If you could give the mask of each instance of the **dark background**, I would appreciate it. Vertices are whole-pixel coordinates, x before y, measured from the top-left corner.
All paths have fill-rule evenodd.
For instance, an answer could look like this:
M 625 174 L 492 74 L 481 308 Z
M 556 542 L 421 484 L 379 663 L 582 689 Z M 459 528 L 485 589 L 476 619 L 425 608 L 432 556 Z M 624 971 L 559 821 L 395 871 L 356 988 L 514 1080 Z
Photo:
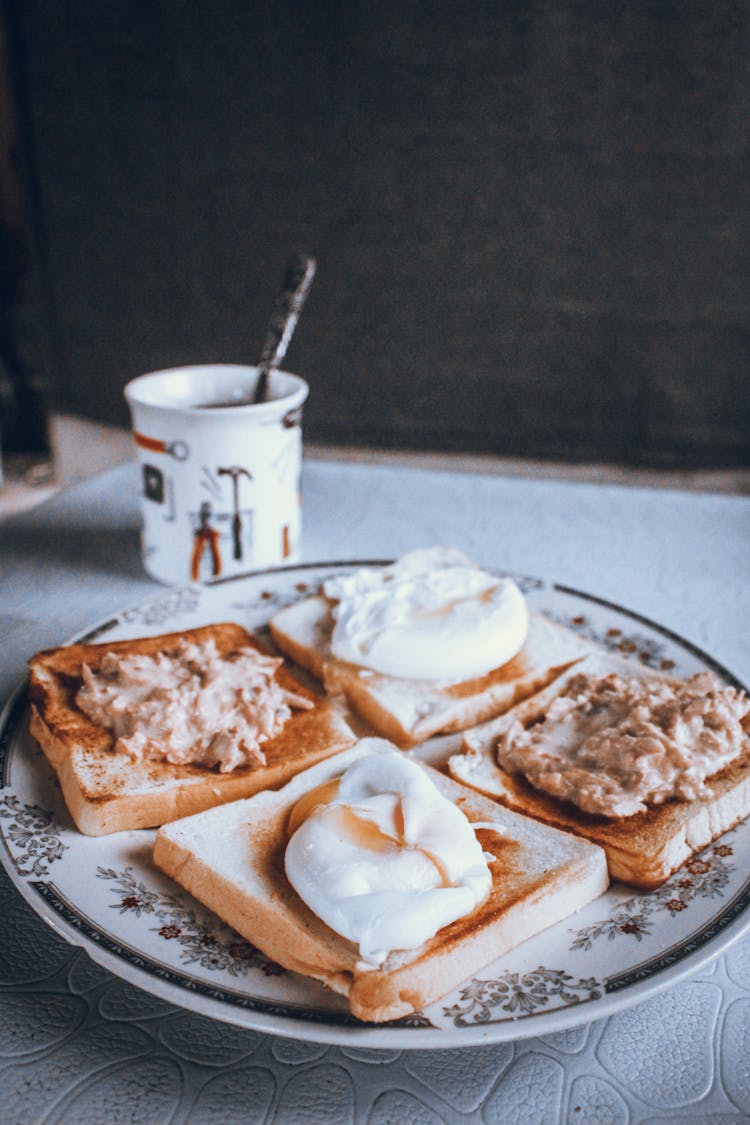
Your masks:
M 109 422 L 127 422 L 120 389 L 130 377 L 152 368 L 208 360 L 254 362 L 288 253 L 304 248 L 318 257 L 319 271 L 286 364 L 312 382 L 305 435 L 315 441 L 669 465 L 750 464 L 748 149 L 750 97 L 750 11 L 746 3 L 436 2 L 118 0 L 85 4 L 69 0 L 5 0 L 6 33 L 17 107 L 30 265 L 22 296 L 14 295 L 15 320 L 54 406 Z

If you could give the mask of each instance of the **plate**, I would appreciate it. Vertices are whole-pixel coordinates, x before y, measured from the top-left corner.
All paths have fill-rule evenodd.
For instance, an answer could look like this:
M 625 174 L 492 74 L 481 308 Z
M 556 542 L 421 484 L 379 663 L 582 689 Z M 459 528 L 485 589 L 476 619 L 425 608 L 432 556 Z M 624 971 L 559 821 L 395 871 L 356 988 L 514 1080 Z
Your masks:
M 295 1038 L 371 1048 L 451 1048 L 552 1033 L 595 1020 L 634 1003 L 692 973 L 719 954 L 750 927 L 750 821 L 738 826 L 693 859 L 655 893 L 636 893 L 618 884 L 573 916 L 518 946 L 435 1004 L 409 1018 L 379 1026 L 361 1023 L 349 1016 L 344 1001 L 317 983 L 282 969 L 232 931 L 150 864 L 153 830 L 128 831 L 97 839 L 83 836 L 74 829 L 54 775 L 28 731 L 28 704 L 21 689 L 5 708 L 0 724 L 0 858 L 17 888 L 43 919 L 113 973 L 167 1001 L 243 1027 Z M 314 564 L 269 571 L 204 587 L 169 590 L 92 628 L 74 640 L 100 642 L 171 631 L 228 619 L 262 632 L 274 611 L 314 592 L 327 576 L 352 569 L 361 563 Z M 686 675 L 709 667 L 727 683 L 742 686 L 710 657 L 675 634 L 623 608 L 576 590 L 513 574 L 531 605 L 598 643 L 654 668 Z M 413 754 L 438 765 L 457 749 L 458 737 L 433 738 Z

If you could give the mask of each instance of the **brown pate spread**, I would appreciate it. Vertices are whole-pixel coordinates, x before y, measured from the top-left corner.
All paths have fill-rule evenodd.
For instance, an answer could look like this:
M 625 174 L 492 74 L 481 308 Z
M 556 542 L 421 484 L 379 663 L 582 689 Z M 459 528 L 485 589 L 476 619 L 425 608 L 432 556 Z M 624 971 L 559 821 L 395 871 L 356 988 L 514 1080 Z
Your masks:
M 181 639 L 173 650 L 155 655 L 106 653 L 96 669 L 82 666 L 83 685 L 76 694 L 76 704 L 92 722 L 112 732 L 115 741 L 113 749 L 135 760 L 163 760 L 176 764 L 193 764 L 229 772 L 240 766 L 259 766 L 267 764 L 261 744 L 278 734 L 291 715 L 291 708 L 307 709 L 313 706 L 309 700 L 285 690 L 274 677 L 282 661 L 247 646 L 224 657 L 219 654 L 213 639 L 198 643 Z
M 543 719 L 525 728 L 517 719 L 499 738 L 496 748 L 499 765 L 509 772 L 522 774 L 533 786 L 553 796 L 570 801 L 586 812 L 616 818 L 628 817 L 673 798 L 689 800 L 711 796 L 705 780 L 739 757 L 747 747 L 744 723 L 750 711 L 750 702 L 743 692 L 722 685 L 711 672 L 701 672 L 684 681 L 627 678 L 615 673 L 599 677 L 582 674 L 573 677 L 564 692 L 553 701 Z

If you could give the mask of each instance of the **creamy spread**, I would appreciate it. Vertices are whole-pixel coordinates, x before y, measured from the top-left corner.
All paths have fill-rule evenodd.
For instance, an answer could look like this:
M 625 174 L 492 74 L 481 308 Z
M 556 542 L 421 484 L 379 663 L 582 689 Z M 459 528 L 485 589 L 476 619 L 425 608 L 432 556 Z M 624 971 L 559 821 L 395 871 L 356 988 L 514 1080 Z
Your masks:
M 617 818 L 627 817 L 673 798 L 688 800 L 710 796 L 705 780 L 739 757 L 746 745 L 743 721 L 750 711 L 750 702 L 744 693 L 721 685 L 713 673 L 703 672 L 681 682 L 653 679 L 646 681 L 614 674 L 596 677 L 581 674 L 573 677 L 565 691 L 551 703 L 543 720 L 525 728 L 517 719 L 500 737 L 496 749 L 499 764 L 508 771 L 520 773 L 539 790 L 572 802 L 586 812 Z
M 384 740 L 372 738 L 359 743 L 370 752 L 352 764 L 340 777 L 304 797 L 292 811 L 285 861 L 286 876 L 301 898 L 329 927 L 358 946 L 364 967 L 377 968 L 393 950 L 411 950 L 435 935 L 439 929 L 472 912 L 489 895 L 492 880 L 484 853 L 466 816 L 441 794 L 423 769 L 407 759 Z
M 212 638 L 197 644 L 182 638 L 172 650 L 151 655 L 106 653 L 97 668 L 82 667 L 83 684 L 76 696 L 76 705 L 96 724 L 112 732 L 115 750 L 135 759 L 162 759 L 175 764 L 194 764 L 229 772 L 238 767 L 267 764 L 261 745 L 278 734 L 291 715 L 291 708 L 311 708 L 311 702 L 284 689 L 274 677 L 282 661 L 247 647 L 221 657 Z
M 506 663 L 521 649 L 527 632 L 528 616 L 525 601 L 516 584 L 510 578 L 499 578 L 480 569 L 460 552 L 440 547 L 411 552 L 392 565 L 378 568 L 362 568 L 351 574 L 328 579 L 323 588 L 325 596 L 332 601 L 333 629 L 330 648 L 336 657 L 391 676 L 458 682 L 480 676 Z

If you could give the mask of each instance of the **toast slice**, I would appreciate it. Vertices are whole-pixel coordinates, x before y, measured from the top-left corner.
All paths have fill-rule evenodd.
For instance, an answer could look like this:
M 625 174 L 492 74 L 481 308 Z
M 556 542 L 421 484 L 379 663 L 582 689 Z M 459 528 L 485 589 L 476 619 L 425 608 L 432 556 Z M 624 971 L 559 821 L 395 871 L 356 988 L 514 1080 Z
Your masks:
M 501 667 L 474 679 L 456 683 L 422 679 L 408 679 L 385 675 L 341 660 L 332 655 L 330 644 L 333 624 L 330 601 L 320 594 L 279 611 L 269 623 L 272 636 L 281 651 L 320 680 L 332 694 L 343 694 L 352 709 L 376 731 L 403 749 L 417 744 L 436 734 L 460 731 L 496 716 L 547 684 L 558 672 L 592 651 L 592 644 L 544 615 L 530 613 L 527 637 L 520 652 Z
M 532 786 L 522 775 L 509 773 L 498 764 L 495 751 L 498 737 L 517 718 L 526 728 L 543 717 L 552 701 L 563 692 L 573 676 L 583 673 L 597 676 L 615 672 L 627 677 L 669 679 L 637 663 L 605 653 L 595 653 L 556 678 L 547 688 L 502 716 L 465 734 L 462 753 L 451 756 L 447 765 L 451 776 L 517 811 L 562 830 L 569 831 L 600 845 L 605 850 L 611 877 L 641 889 L 650 890 L 660 886 L 693 855 L 750 814 L 750 736 L 743 756 L 706 780 L 712 797 L 688 801 L 675 799 L 621 819 L 588 814 L 571 803 L 552 796 Z
M 40 652 L 30 660 L 29 694 L 31 706 L 31 730 L 58 776 L 67 807 L 79 830 L 88 835 L 101 835 L 121 830 L 154 826 L 267 788 L 280 786 L 300 770 L 353 744 L 355 737 L 339 712 L 283 665 L 275 672 L 280 685 L 314 702 L 310 710 L 294 710 L 280 733 L 262 744 L 266 766 L 240 767 L 227 773 L 197 765 L 171 763 L 164 760 L 134 760 L 121 752 L 115 752 L 113 734 L 90 720 L 74 703 L 81 684 L 83 663 L 95 670 L 106 653 L 152 655 L 170 650 L 181 639 L 198 643 L 212 638 L 223 658 L 245 646 L 265 651 L 241 625 L 224 623 L 153 637 L 98 644 L 76 644 Z
M 482 848 L 493 855 L 491 896 L 470 915 L 451 923 L 417 949 L 390 953 L 379 969 L 362 967 L 357 947 L 333 931 L 304 904 L 285 877 L 284 856 L 290 812 L 302 796 L 340 774 L 367 751 L 361 744 L 296 776 L 280 791 L 263 793 L 162 827 L 155 838 L 154 862 L 255 946 L 286 968 L 317 979 L 347 998 L 352 1015 L 364 1021 L 381 1022 L 398 1018 L 430 1004 L 515 945 L 568 916 L 603 892 L 608 884 L 605 857 L 600 848 L 517 815 L 424 765 L 441 793 L 453 800 L 476 827 Z

